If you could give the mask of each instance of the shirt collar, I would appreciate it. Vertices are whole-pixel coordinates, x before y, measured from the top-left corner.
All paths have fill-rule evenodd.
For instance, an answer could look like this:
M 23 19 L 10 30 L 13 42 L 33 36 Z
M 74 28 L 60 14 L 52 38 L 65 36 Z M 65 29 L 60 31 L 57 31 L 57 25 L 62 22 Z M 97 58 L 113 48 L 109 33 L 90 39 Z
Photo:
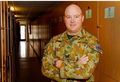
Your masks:
M 83 37 L 85 33 L 85 30 L 82 28 L 80 32 L 76 35 L 73 36 L 75 37 Z M 66 30 L 63 34 L 66 36 L 67 36 L 67 32 Z
M 58 40 L 58 41 L 62 41 L 66 40 L 64 41 L 68 40 L 67 33 L 67 31 L 66 31 L 61 34 L 59 39 Z M 80 33 L 72 37 L 76 38 L 79 38 L 84 37 L 85 33 L 85 30 L 82 28 L 80 32 L 78 32 Z

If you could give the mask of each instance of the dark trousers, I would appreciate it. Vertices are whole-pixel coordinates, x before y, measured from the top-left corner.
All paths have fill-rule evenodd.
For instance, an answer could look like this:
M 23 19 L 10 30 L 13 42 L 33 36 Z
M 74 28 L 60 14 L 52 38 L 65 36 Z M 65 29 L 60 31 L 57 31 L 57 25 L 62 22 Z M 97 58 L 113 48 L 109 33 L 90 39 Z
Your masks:
M 71 80 L 71 82 L 72 82 L 72 80 L 74 81 L 75 80 L 79 82 L 86 82 L 88 80 L 84 79 L 76 79 L 78 80 L 74 79 L 69 79 L 67 80 Z M 50 82 L 58 82 L 54 80 L 53 80 Z

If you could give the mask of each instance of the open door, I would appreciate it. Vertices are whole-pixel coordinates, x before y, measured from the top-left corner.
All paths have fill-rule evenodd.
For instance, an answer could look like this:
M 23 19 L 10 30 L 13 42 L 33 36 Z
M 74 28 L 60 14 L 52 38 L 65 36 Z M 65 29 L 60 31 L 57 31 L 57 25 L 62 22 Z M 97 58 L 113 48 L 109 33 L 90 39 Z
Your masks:
M 20 39 L 21 41 L 25 41 L 26 39 L 26 26 L 25 25 L 21 25 L 20 28 Z

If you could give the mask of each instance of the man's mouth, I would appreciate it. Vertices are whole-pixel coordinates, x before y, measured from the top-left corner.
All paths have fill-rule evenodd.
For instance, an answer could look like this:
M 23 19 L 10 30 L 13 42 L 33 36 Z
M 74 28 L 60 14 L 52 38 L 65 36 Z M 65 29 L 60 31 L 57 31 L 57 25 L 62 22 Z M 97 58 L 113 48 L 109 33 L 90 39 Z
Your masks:
M 76 26 L 76 24 L 70 24 L 70 26 Z

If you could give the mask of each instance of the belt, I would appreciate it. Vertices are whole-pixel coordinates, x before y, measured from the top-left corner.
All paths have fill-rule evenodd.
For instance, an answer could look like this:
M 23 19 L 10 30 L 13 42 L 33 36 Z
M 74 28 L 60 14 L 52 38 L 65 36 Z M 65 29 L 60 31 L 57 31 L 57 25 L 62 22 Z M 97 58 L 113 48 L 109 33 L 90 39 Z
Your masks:
M 80 82 L 85 82 L 89 79 L 66 79 L 69 80 L 74 80 Z

